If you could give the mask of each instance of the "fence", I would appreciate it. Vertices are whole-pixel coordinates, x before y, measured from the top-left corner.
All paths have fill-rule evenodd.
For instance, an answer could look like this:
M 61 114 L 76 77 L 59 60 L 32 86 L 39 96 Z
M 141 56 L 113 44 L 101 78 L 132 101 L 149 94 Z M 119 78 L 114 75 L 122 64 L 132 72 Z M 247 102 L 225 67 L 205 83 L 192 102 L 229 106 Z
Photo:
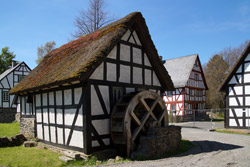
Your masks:
M 199 121 L 210 121 L 211 123 L 211 128 L 214 129 L 215 122 L 223 122 L 224 120 L 224 114 L 226 110 L 229 115 L 231 121 L 234 121 L 233 118 L 233 117 L 237 116 L 240 120 L 238 124 L 239 124 L 242 126 L 243 126 L 250 131 L 250 109 L 248 108 L 247 108 L 244 110 L 240 109 L 226 108 L 218 108 L 214 109 L 210 109 L 194 110 L 186 110 L 184 115 L 176 115 L 176 111 L 173 110 L 168 112 L 169 114 L 169 122 L 170 124 L 178 122 L 193 122 L 193 126 L 196 126 L 196 123 Z M 234 110 L 234 112 L 231 111 Z

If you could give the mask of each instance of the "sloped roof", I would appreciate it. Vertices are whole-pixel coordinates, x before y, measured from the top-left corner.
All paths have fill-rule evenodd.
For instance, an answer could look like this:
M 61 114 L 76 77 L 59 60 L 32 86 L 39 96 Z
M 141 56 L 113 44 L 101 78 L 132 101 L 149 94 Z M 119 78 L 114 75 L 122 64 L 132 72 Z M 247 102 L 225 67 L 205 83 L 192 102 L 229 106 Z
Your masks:
M 9 74 L 13 71 L 23 63 L 25 64 L 26 63 L 22 62 L 18 64 L 13 67 L 10 68 L 3 72 L 0 76 L 0 81 Z M 27 64 L 26 66 L 28 67 Z
M 145 49 L 149 59 L 164 89 L 174 89 L 171 79 L 166 70 L 163 66 L 157 52 L 150 35 L 144 19 L 140 12 L 134 12 L 121 19 L 106 26 L 94 32 L 62 46 L 52 51 L 44 57 L 43 61 L 27 76 L 9 92 L 12 94 L 24 93 L 28 91 L 32 91 L 75 81 L 86 81 L 97 67 L 102 63 L 105 58 L 129 28 L 134 28 L 136 31 Z
M 184 87 L 185 87 L 189 78 L 194 65 L 196 60 L 198 56 L 197 54 L 193 54 L 195 55 L 191 55 L 177 58 L 167 60 L 164 62 L 164 66 L 167 70 L 169 74 L 170 75 L 175 88 Z
M 225 90 L 225 88 L 227 84 L 231 79 L 234 74 L 240 66 L 244 60 L 248 55 L 250 52 L 250 41 L 247 46 L 244 50 L 239 58 L 234 65 L 230 70 L 224 80 L 219 88 L 219 91 L 221 91 Z

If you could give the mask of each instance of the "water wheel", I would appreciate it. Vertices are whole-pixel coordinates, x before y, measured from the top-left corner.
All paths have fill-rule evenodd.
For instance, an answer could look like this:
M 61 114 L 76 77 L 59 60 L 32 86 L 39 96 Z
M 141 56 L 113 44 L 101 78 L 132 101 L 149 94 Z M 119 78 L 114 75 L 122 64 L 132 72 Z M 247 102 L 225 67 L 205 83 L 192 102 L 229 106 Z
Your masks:
M 152 127 L 159 126 L 168 126 L 167 112 L 164 101 L 161 96 L 154 92 L 150 91 L 142 91 L 140 92 L 136 92 L 124 95 L 115 106 L 113 109 L 111 117 L 111 137 L 114 144 L 118 148 L 120 152 L 128 156 L 129 157 L 131 152 L 136 149 L 140 141 L 140 137 L 145 136 L 148 128 L 154 126 Z

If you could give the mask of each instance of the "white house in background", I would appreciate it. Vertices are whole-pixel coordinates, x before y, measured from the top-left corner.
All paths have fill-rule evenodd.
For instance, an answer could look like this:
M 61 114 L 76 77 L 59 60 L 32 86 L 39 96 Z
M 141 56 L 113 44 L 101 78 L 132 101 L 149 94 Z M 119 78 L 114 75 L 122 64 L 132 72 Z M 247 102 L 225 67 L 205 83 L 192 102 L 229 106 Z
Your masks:
M 27 75 L 28 75 L 31 70 L 30 69 L 26 64 L 26 63 L 23 62 L 16 64 L 13 61 L 11 68 L 8 69 L 0 75 L 0 118 L 0 122 L 11 122 L 15 120 L 15 113 L 20 111 L 16 109 L 20 109 L 14 103 L 14 99 L 15 95 L 10 95 L 9 92 L 12 88 L 16 85 Z
M 20 96 L 21 106 L 21 126 L 25 119 L 33 118 L 35 121 L 35 136 L 45 143 L 79 151 L 90 153 L 112 147 L 111 135 L 110 134 L 111 129 L 121 131 L 115 125 L 113 129 L 110 126 L 111 111 L 118 102 L 121 97 L 127 98 L 129 93 L 144 90 L 148 90 L 160 93 L 169 89 L 173 89 L 173 84 L 159 57 L 149 33 L 144 19 L 140 13 L 136 12 L 131 14 L 96 31 L 62 46 L 54 50 L 44 57 L 43 61 L 21 82 L 11 90 L 11 93 Z M 117 108 L 121 109 L 127 105 L 120 105 Z M 123 116 L 115 119 L 123 120 Z M 156 102 L 154 106 L 159 106 Z M 140 122 L 137 118 L 137 123 Z
M 225 101 L 226 105 L 225 116 L 225 127 L 228 128 L 248 128 L 250 125 L 249 126 L 250 120 L 250 86 L 250 42 L 247 47 L 245 49 L 242 54 L 233 67 L 224 81 L 221 87 L 220 86 L 220 91 L 224 91 L 226 92 Z
M 164 61 L 164 66 L 170 75 L 174 85 L 175 89 L 174 91 L 166 91 L 164 96 L 164 100 L 166 104 L 168 110 L 172 110 L 176 111 L 175 116 L 180 116 L 182 120 L 185 116 L 187 120 L 188 118 L 193 119 L 193 111 L 198 117 L 199 115 L 198 111 L 205 109 L 206 95 L 206 91 L 208 89 L 199 58 L 198 54 L 191 55 L 167 60 Z

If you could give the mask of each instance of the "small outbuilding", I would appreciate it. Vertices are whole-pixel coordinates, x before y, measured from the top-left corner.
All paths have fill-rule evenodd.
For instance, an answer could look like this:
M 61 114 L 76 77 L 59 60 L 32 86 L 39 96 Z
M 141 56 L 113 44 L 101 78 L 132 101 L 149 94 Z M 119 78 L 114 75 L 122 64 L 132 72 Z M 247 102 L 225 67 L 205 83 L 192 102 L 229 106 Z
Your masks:
M 34 136 L 45 143 L 69 149 L 76 150 L 86 153 L 91 153 L 100 150 L 111 148 L 116 145 L 129 152 L 138 142 L 140 137 L 146 133 L 146 129 L 152 125 L 166 126 L 168 124 L 167 119 L 167 112 L 160 92 L 173 89 L 173 84 L 170 77 L 162 64 L 149 33 L 147 26 L 143 17 L 140 12 L 135 12 L 94 32 L 55 49 L 45 56 L 42 62 L 23 80 L 11 90 L 11 93 L 19 96 L 21 104 L 21 128 L 22 132 L 28 134 L 26 127 L 22 125 L 33 121 L 34 129 Z
M 164 61 L 164 65 L 170 76 L 174 84 L 175 90 L 173 91 L 166 91 L 164 96 L 164 100 L 166 104 L 167 109 L 175 112 L 173 115 L 179 117 L 179 120 L 193 120 L 194 116 L 199 117 L 203 116 L 205 107 L 206 99 L 206 90 L 208 90 L 205 77 L 202 68 L 199 58 L 198 54 L 197 54 L 171 59 Z
M 250 43 L 249 43 L 231 70 L 228 74 L 223 82 L 221 87 L 218 90 L 226 92 L 225 98 L 225 102 L 226 106 L 224 117 L 225 115 L 225 127 L 228 128 L 250 128 Z
M 10 95 L 9 92 L 12 88 L 20 82 L 25 76 L 29 74 L 31 70 L 27 65 L 27 64 L 23 62 L 19 63 L 16 64 L 16 61 L 12 61 L 12 66 L 0 75 L 0 123 L 9 123 L 14 121 L 15 119 L 16 114 L 20 112 L 20 106 L 14 103 L 15 95 Z

